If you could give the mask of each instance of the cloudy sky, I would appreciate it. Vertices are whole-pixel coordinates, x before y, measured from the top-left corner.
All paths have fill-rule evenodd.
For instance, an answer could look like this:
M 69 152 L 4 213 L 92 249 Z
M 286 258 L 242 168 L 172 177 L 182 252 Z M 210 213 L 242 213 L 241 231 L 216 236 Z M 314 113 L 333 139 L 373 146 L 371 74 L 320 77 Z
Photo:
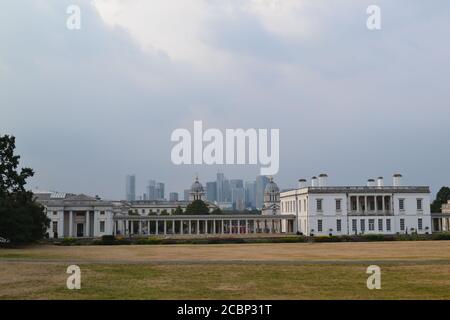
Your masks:
M 35 169 L 36 175 L 29 184 L 34 188 L 95 194 L 108 198 L 123 198 L 125 174 L 136 173 L 138 193 L 142 193 L 147 179 L 165 181 L 167 191 L 181 191 L 190 185 L 197 172 L 202 181 L 211 180 L 219 169 L 231 178 L 253 179 L 259 172 L 259 166 L 175 166 L 170 159 L 172 131 L 177 128 L 193 129 L 193 120 L 202 120 L 206 128 L 280 128 L 280 169 L 276 179 L 282 188 L 294 187 L 298 178 L 307 178 L 322 172 L 329 173 L 329 184 L 362 185 L 370 177 L 385 176 L 389 183 L 393 172 L 403 173 L 405 184 L 430 185 L 435 193 L 440 186 L 450 184 L 450 8 L 448 0 L 369 0 L 233 0 L 97 0 L 93 1 L 33 0 L 4 0 L 0 14 L 0 132 L 15 135 L 22 163 Z M 371 31 L 366 28 L 367 6 L 375 4 L 381 8 L 381 30 Z M 66 28 L 67 8 L 72 3 L 81 8 L 81 30 L 70 30 Z

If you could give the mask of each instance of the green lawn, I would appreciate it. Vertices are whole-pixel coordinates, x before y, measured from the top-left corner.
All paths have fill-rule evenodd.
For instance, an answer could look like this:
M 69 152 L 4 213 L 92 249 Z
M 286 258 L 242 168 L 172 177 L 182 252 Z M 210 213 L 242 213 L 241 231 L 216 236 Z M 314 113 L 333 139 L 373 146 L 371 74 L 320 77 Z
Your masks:
M 450 299 L 450 264 L 410 265 L 382 265 L 382 290 L 368 290 L 366 286 L 366 265 L 272 265 L 268 264 L 222 265 L 203 264 L 187 265 L 147 265 L 143 264 L 129 265 L 98 264 L 94 265 L 80 265 L 82 274 L 81 290 L 68 290 L 65 286 L 67 274 L 65 273 L 67 264 L 51 263 L 3 263 L 0 278 L 0 299 L 7 299 L 229 299 Z

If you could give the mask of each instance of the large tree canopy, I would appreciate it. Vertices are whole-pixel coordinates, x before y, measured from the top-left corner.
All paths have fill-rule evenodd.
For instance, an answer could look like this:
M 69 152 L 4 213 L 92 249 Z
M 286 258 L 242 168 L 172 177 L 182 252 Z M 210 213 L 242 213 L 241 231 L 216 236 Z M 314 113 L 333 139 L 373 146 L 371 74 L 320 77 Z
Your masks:
M 33 169 L 27 168 L 22 168 L 19 173 L 18 169 L 20 156 L 14 155 L 15 145 L 15 137 L 7 135 L 0 137 L 0 237 L 14 243 L 23 243 L 35 241 L 41 239 L 45 236 L 49 221 L 44 212 L 44 208 L 34 201 L 32 192 L 25 190 L 26 180 L 34 175 Z
M 441 205 L 447 203 L 448 200 L 450 200 L 450 188 L 443 186 L 439 191 L 436 196 L 436 198 L 431 205 L 431 212 L 436 213 L 442 212 L 441 211 Z
M 190 203 L 187 207 L 185 211 L 185 214 L 190 215 L 208 215 L 209 213 L 209 209 L 205 202 L 201 200 L 194 200 L 194 201 Z

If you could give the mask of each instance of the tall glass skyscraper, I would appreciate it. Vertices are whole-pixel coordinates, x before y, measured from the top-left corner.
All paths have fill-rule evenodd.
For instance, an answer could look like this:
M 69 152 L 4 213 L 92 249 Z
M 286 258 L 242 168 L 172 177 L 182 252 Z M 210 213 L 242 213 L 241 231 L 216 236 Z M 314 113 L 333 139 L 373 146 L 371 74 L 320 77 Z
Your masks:
M 126 193 L 125 197 L 127 201 L 135 201 L 136 199 L 136 191 L 135 187 L 136 183 L 135 175 L 127 175 L 126 178 Z
M 216 184 L 216 193 L 217 201 L 219 202 L 223 202 L 225 201 L 224 192 L 224 179 L 225 181 L 224 174 L 222 173 L 217 173 Z
M 264 191 L 266 186 L 269 182 L 269 178 L 265 176 L 261 176 L 261 175 L 256 177 L 256 192 L 255 196 L 256 206 L 257 209 L 262 209 L 264 198 Z
M 254 181 L 246 181 L 245 184 L 245 201 L 246 207 L 256 208 L 256 198 L 255 200 L 256 192 L 256 182 Z
M 217 201 L 217 183 L 215 182 L 207 182 L 206 185 L 206 198 L 207 200 L 212 202 Z

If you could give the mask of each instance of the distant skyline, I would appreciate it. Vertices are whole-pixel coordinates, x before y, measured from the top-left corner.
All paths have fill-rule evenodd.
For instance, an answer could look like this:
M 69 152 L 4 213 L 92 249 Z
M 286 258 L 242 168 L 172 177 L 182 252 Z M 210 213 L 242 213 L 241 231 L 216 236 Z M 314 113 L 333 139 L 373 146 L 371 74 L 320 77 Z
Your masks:
M 450 158 L 450 43 L 447 39 L 450 28 L 450 7 L 447 0 L 425 1 L 417 0 L 377 1 L 382 17 L 381 30 L 371 31 L 366 28 L 367 8 L 373 1 L 260 0 L 224 1 L 188 0 L 121 1 L 117 0 L 43 1 L 22 0 L 2 2 L 0 40 L 0 134 L 14 134 L 22 166 L 29 166 L 37 172 L 27 187 L 102 196 L 108 199 L 121 199 L 125 196 L 124 179 L 128 173 L 136 176 L 136 195 L 142 194 L 148 179 L 165 182 L 165 193 L 178 192 L 180 199 L 197 174 L 204 185 L 220 171 L 230 179 L 253 180 L 259 173 L 259 165 L 174 165 L 171 161 L 171 133 L 177 128 L 191 128 L 194 120 L 201 120 L 207 128 L 280 129 L 280 168 L 275 180 L 281 189 L 295 187 L 299 178 L 310 178 L 323 172 L 329 174 L 329 185 L 365 185 L 368 178 L 383 176 L 388 185 L 394 172 L 402 173 L 404 185 L 429 185 L 434 195 L 443 185 L 450 185 L 448 162 Z M 81 12 L 81 30 L 70 30 L 66 28 L 67 6 L 79 5 Z

